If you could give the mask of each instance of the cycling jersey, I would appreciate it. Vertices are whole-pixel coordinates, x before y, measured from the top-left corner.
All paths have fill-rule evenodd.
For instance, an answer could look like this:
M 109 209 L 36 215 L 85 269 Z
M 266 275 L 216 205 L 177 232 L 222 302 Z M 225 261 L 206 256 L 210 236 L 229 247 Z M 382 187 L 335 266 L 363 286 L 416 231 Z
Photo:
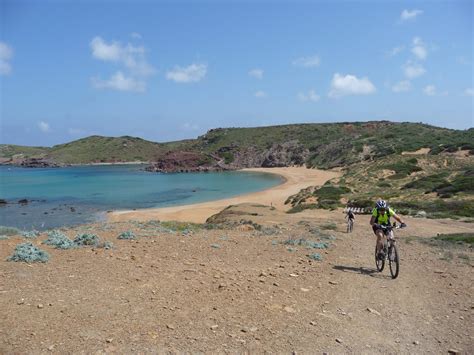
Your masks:
M 375 223 L 383 225 L 387 225 L 390 224 L 390 217 L 394 215 L 396 213 L 390 208 L 389 207 L 387 211 L 386 209 L 386 213 L 382 215 L 382 214 L 378 212 L 377 208 L 374 208 L 372 212 L 372 216 L 375 217 Z

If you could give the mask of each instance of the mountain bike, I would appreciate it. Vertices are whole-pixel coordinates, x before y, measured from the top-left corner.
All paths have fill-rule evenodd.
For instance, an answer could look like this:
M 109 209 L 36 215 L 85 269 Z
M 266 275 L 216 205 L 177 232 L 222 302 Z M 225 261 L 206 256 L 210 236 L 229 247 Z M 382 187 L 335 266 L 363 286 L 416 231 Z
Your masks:
M 351 233 L 353 229 L 354 222 L 353 219 L 349 218 L 348 217 L 347 226 L 347 233 Z
M 385 260 L 388 260 L 389 264 L 390 271 L 392 279 L 397 278 L 399 274 L 400 264 L 399 256 L 394 235 L 393 230 L 403 228 L 400 226 L 380 225 L 384 235 L 383 246 L 384 258 L 380 259 L 377 254 L 377 247 L 375 250 L 375 261 L 377 269 L 380 273 L 383 271 L 385 264 Z

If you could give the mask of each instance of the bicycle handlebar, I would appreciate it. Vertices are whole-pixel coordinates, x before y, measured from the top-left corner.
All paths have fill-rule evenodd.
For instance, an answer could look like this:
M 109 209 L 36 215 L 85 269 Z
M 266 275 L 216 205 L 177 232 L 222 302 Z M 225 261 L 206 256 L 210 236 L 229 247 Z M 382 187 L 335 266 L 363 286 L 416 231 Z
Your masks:
M 405 225 L 398 225 L 394 226 L 390 225 L 385 225 L 375 224 L 376 227 L 385 230 L 402 229 L 408 227 Z

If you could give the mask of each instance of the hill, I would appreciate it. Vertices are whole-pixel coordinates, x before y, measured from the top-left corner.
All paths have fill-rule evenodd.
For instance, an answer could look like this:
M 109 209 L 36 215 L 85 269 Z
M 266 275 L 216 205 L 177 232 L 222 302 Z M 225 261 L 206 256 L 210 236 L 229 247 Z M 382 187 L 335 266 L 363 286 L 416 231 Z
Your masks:
M 265 167 L 303 165 L 310 167 L 329 168 L 348 165 L 363 161 L 369 161 L 393 154 L 399 154 L 405 151 L 415 151 L 421 148 L 428 148 L 431 155 L 462 150 L 474 155 L 474 129 L 461 131 L 441 128 L 419 123 L 397 123 L 385 121 L 313 124 L 297 124 L 265 127 L 243 128 L 222 128 L 212 129 L 205 134 L 195 139 L 163 143 L 157 143 L 133 137 L 110 137 L 92 136 L 50 148 L 40 147 L 25 147 L 9 145 L 0 145 L 0 158 L 11 163 L 24 159 L 36 158 L 49 160 L 62 164 L 80 164 L 134 161 L 157 162 L 165 158 L 167 169 L 174 171 L 167 156 L 171 154 L 171 160 L 179 160 L 182 152 L 185 155 L 191 153 L 198 154 L 202 166 L 224 169 L 236 169 L 246 167 Z

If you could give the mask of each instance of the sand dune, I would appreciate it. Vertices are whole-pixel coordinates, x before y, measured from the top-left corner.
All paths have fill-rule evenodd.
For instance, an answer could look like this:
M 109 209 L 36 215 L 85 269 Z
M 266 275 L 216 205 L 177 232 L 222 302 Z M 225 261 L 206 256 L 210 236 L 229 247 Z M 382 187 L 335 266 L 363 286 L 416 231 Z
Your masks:
M 262 191 L 226 199 L 188 205 L 159 208 L 145 209 L 134 211 L 116 211 L 112 212 L 107 215 L 108 220 L 113 221 L 137 220 L 141 221 L 157 219 L 160 220 L 168 220 L 185 221 L 197 223 L 204 223 L 206 219 L 229 205 L 244 203 L 255 203 L 271 205 L 280 210 L 285 210 L 290 207 L 283 203 L 289 196 L 298 192 L 303 188 L 313 185 L 323 185 L 327 180 L 341 175 L 341 173 L 333 170 L 329 171 L 314 169 L 309 169 L 302 167 L 287 167 L 283 168 L 259 168 L 243 169 L 243 171 L 248 171 L 278 174 L 286 179 L 284 183 L 269 189 Z

